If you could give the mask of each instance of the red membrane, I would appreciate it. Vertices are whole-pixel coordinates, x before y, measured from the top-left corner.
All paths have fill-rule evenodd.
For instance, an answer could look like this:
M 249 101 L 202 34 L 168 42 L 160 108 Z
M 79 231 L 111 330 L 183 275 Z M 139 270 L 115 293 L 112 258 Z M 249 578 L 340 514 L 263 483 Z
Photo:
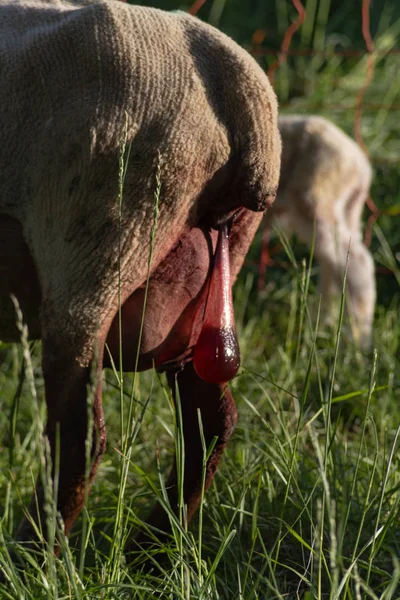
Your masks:
M 235 324 L 230 275 L 229 250 L 229 241 L 227 225 L 222 223 L 219 228 L 219 232 L 212 273 L 203 326 L 194 351 L 194 367 L 197 374 L 208 383 L 223 384 L 228 382 L 237 374 L 240 364 L 240 354 Z

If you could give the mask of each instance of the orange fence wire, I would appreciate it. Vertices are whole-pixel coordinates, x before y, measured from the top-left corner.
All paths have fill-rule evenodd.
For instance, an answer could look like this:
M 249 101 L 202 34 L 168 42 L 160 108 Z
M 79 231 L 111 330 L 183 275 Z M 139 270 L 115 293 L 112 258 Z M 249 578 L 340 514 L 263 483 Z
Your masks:
M 369 157 L 368 149 L 362 137 L 361 130 L 361 123 L 364 104 L 364 98 L 367 90 L 373 81 L 375 61 L 374 54 L 374 46 L 370 31 L 370 0 L 363 0 L 361 12 L 362 12 L 362 33 L 365 41 L 368 54 L 366 77 L 365 81 L 358 92 L 356 102 L 356 109 L 354 125 L 354 133 L 356 141 Z M 373 225 L 380 215 L 380 212 L 369 194 L 366 203 L 371 213 L 368 219 L 365 231 L 364 240 L 365 244 L 369 246 L 371 242 Z
M 300 0 L 292 0 L 293 4 L 298 12 L 298 16 L 295 22 L 290 25 L 284 35 L 279 54 L 278 58 L 269 68 L 267 74 L 269 78 L 272 85 L 274 85 L 274 75 L 276 70 L 280 64 L 284 63 L 287 59 L 288 52 L 294 34 L 300 27 L 303 23 L 306 16 L 306 12 Z
M 192 15 L 196 15 L 197 13 L 204 4 L 205 4 L 206 0 L 195 0 L 195 1 L 189 9 L 188 12 Z
M 359 57 L 364 56 L 366 53 L 365 49 L 350 48 L 339 50 L 321 49 L 321 50 L 309 48 L 302 48 L 298 49 L 288 49 L 284 55 L 297 57 L 308 56 L 335 57 L 337 56 L 346 58 Z M 267 31 L 259 29 L 254 32 L 253 38 L 255 45 L 250 53 L 256 57 L 263 56 L 275 56 L 282 51 L 274 49 L 261 47 L 261 44 L 267 35 Z M 376 49 L 373 51 L 375 56 L 400 55 L 400 49 L 392 48 L 393 49 L 383 50 Z

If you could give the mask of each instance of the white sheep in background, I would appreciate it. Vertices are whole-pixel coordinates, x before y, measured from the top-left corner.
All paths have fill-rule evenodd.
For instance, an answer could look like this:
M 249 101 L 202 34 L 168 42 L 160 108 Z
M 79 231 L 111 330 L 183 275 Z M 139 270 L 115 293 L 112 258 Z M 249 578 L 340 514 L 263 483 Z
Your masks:
M 369 161 L 358 145 L 334 124 L 319 116 L 284 116 L 279 118 L 279 127 L 283 145 L 280 182 L 275 203 L 267 213 L 267 224 L 279 217 L 279 223 L 288 236 L 294 232 L 302 242 L 311 245 L 313 238 L 315 220 L 315 255 L 320 267 L 320 287 L 325 313 L 329 315 L 334 295 L 341 293 L 348 252 L 349 256 L 346 285 L 348 309 L 352 317 L 353 336 L 363 348 L 368 348 L 371 343 L 373 317 L 376 295 L 373 258 L 362 240 L 361 219 L 362 211 L 370 189 L 372 171 Z

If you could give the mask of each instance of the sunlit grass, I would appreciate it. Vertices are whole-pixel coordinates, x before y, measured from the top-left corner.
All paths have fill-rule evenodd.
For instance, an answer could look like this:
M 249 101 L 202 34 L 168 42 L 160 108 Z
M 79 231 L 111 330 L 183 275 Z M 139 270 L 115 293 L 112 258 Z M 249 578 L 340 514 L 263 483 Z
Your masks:
M 334 327 L 328 330 L 320 323 L 316 269 L 304 248 L 290 245 L 276 259 L 286 264 L 268 269 L 266 289 L 257 291 L 259 239 L 255 241 L 235 289 L 235 304 L 243 367 L 231 385 L 240 415 L 238 425 L 198 515 L 187 528 L 182 506 L 178 517 L 170 510 L 164 485 L 175 454 L 182 464 L 181 427 L 164 376 L 153 372 L 122 376 L 111 370 L 104 372 L 103 401 L 108 433 L 108 446 L 83 513 L 66 541 L 55 518 L 51 489 L 48 498 L 48 516 L 63 549 L 59 559 L 47 548 L 36 554 L 15 545 L 13 535 L 30 500 L 39 468 L 45 469 L 42 433 L 45 420 L 44 389 L 40 365 L 40 344 L 0 346 L 0 563 L 9 582 L 0 585 L 0 598 L 146 599 L 151 598 L 197 599 L 338 598 L 398 598 L 400 593 L 400 540 L 399 527 L 400 471 L 398 448 L 400 416 L 400 283 L 398 221 L 396 206 L 400 205 L 398 163 L 400 152 L 399 120 L 389 108 L 399 102 L 396 56 L 380 56 L 366 102 L 384 106 L 378 111 L 365 111 L 361 129 L 375 169 L 372 194 L 381 208 L 393 212 L 380 218 L 373 232 L 372 248 L 377 266 L 391 271 L 378 272 L 378 303 L 374 328 L 374 351 L 363 353 L 351 342 L 348 324 L 339 304 L 336 308 Z M 277 71 L 276 87 L 287 112 L 318 112 L 352 133 L 355 95 L 365 75 L 365 59 L 354 59 L 351 65 L 340 58 L 307 60 L 303 57 L 289 61 L 287 68 Z M 124 543 L 136 530 L 145 527 L 146 517 L 157 500 L 169 511 L 173 535 L 160 549 L 124 555 Z M 334 49 L 337 39 L 325 35 L 324 14 L 331 3 L 307 1 L 306 8 L 318 21 L 316 28 L 307 20 L 302 34 L 304 43 Z M 384 13 L 375 42 L 377 50 L 393 49 L 399 24 L 386 27 Z M 212 18 L 221 23 L 229 2 L 214 1 Z M 11 549 L 29 565 L 24 576 L 9 555 Z M 291 19 L 289 12 L 280 4 L 279 16 L 282 33 Z M 300 79 L 302 94 L 292 93 Z M 347 112 L 341 109 L 346 102 L 351 105 Z M 340 43 L 351 45 L 344 35 Z
M 201 526 L 196 518 L 189 529 L 171 514 L 174 530 L 170 543 L 149 557 L 139 553 L 126 562 L 122 556 L 109 577 L 108 556 L 113 542 L 116 506 L 120 497 L 120 414 L 116 379 L 112 371 L 105 371 L 104 407 L 110 442 L 90 495 L 85 517 L 76 526 L 60 560 L 53 558 L 54 568 L 42 564 L 33 562 L 25 581 L 1 553 L 14 587 L 4 587 L 4 597 L 54 597 L 94 598 L 147 598 L 154 593 L 166 598 L 213 598 L 282 597 L 286 594 L 356 598 L 357 590 L 373 597 L 395 597 L 400 570 L 397 559 L 399 548 L 398 522 L 400 478 L 397 451 L 400 417 L 398 356 L 400 333 L 397 323 L 398 302 L 385 310 L 379 310 L 375 326 L 376 352 L 363 356 L 349 341 L 338 343 L 324 331 L 316 331 L 318 300 L 313 289 L 304 297 L 302 269 L 292 269 L 282 274 L 282 286 L 270 285 L 269 295 L 256 295 L 251 269 L 245 273 L 236 288 L 237 313 L 243 360 L 242 370 L 232 384 L 240 415 L 239 423 L 211 488 L 205 496 Z M 158 497 L 169 511 L 163 482 L 172 462 L 177 425 L 164 379 L 150 372 L 138 375 L 137 388 L 138 413 L 148 404 L 130 453 L 130 466 L 122 499 L 124 515 L 119 540 L 123 540 L 143 522 Z M 0 417 L 2 444 L 1 494 L 3 499 L 2 534 L 8 540 L 30 498 L 38 466 L 39 444 L 36 422 L 32 422 L 30 386 L 23 385 L 15 434 L 11 439 L 13 396 L 17 390 L 22 353 L 18 347 L 4 347 L 0 382 L 6 395 Z M 39 367 L 40 347 L 36 346 L 31 357 L 39 396 L 43 402 L 43 389 Z M 299 315 L 302 304 L 310 308 L 299 338 Z M 125 374 L 124 391 L 129 398 L 133 376 Z M 81 572 L 82 534 L 86 536 L 83 574 Z M 146 559 L 148 568 L 143 572 L 141 565 Z M 13 458 L 10 471 L 10 446 Z

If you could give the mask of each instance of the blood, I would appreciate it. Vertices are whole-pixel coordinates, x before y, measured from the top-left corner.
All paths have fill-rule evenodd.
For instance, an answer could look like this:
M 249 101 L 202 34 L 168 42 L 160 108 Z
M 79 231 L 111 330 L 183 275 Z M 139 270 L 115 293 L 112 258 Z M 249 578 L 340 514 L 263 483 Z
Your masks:
M 229 242 L 227 224 L 220 225 L 218 238 L 204 319 L 202 329 L 194 351 L 194 367 L 197 374 L 204 380 L 210 383 L 223 384 L 228 382 L 237 374 L 240 364 L 240 354 L 235 325 L 230 276 L 229 249 Z

